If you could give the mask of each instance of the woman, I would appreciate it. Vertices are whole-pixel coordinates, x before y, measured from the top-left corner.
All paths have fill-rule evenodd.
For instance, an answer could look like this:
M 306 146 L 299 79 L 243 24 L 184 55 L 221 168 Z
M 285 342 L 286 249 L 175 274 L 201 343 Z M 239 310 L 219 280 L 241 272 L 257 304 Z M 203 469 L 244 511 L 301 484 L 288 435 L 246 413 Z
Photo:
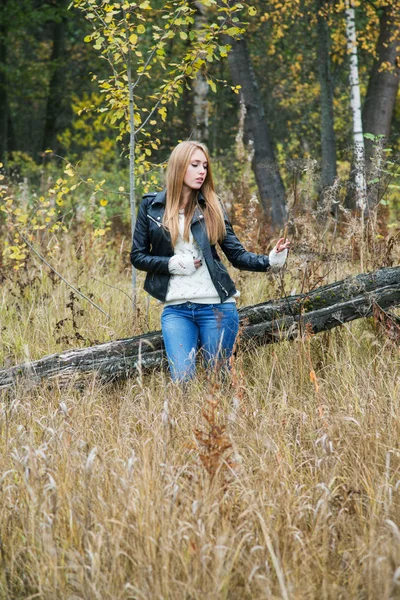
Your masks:
M 284 266 L 290 242 L 282 237 L 268 256 L 259 255 L 246 251 L 236 237 L 226 214 L 215 192 L 208 150 L 202 143 L 186 140 L 175 147 L 168 162 L 165 191 L 144 195 L 138 214 L 131 253 L 131 262 L 136 268 L 147 272 L 144 288 L 147 292 L 165 304 L 161 319 L 163 338 L 173 381 L 188 380 L 194 376 L 197 350 L 201 348 L 208 367 L 213 368 L 221 364 L 226 365 L 234 347 L 239 322 L 235 299 L 238 293 L 216 250 L 217 242 L 233 266 L 240 269 L 264 272 L 271 266 Z

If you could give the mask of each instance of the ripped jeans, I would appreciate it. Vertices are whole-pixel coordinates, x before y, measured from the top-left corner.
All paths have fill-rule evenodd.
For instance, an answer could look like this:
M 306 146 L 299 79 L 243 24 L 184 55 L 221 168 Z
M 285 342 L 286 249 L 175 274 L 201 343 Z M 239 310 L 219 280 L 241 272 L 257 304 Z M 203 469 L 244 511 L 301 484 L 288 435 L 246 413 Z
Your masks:
M 201 349 L 207 369 L 214 369 L 227 368 L 229 358 L 231 357 L 239 326 L 239 319 L 236 304 L 232 302 L 213 304 L 204 304 L 189 302 L 177 305 L 169 305 L 164 308 L 161 319 L 162 333 L 170 370 L 173 381 L 186 381 L 194 377 L 197 352 Z

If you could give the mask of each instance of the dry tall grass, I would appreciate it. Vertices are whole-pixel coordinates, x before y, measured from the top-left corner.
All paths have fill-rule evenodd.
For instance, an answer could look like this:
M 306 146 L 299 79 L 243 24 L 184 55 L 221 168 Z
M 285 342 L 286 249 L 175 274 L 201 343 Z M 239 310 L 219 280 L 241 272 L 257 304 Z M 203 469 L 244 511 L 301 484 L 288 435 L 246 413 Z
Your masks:
M 113 386 L 99 383 L 94 376 L 83 386 L 50 383 L 31 389 L 26 384 L 0 395 L 0 598 L 85 599 L 309 599 L 400 598 L 400 350 L 371 319 L 323 335 L 237 354 L 232 380 L 219 385 L 201 374 L 186 389 L 171 384 L 167 373 L 160 372 Z M 77 298 L 39 265 L 3 279 L 1 291 L 1 362 L 8 364 L 66 348 L 129 335 L 158 327 L 159 307 L 151 304 L 148 317 L 145 299 L 141 295 L 139 319 L 133 322 L 129 298 L 129 267 L 119 268 L 127 247 L 107 248 L 81 246 L 78 257 L 67 243 L 54 259 L 56 267 L 111 314 L 109 320 Z M 359 270 L 349 249 L 347 261 L 295 252 L 284 278 L 235 273 L 245 305 L 318 284 Z

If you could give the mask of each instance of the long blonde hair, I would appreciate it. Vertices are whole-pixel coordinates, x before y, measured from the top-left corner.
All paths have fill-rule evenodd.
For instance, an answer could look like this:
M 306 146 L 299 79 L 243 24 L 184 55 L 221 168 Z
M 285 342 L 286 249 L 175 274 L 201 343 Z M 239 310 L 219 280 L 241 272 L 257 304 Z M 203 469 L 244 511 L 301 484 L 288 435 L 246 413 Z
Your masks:
M 223 239 L 226 232 L 222 207 L 215 192 L 208 149 L 204 144 L 194 141 L 185 141 L 178 144 L 173 150 L 168 161 L 166 181 L 166 207 L 163 219 L 163 225 L 170 232 L 172 245 L 175 246 L 178 236 L 179 209 L 181 198 L 184 178 L 193 153 L 197 149 L 203 151 L 206 157 L 208 166 L 206 177 L 200 190 L 205 198 L 205 206 L 203 211 L 208 237 L 212 246 Z M 185 218 L 184 239 L 188 242 L 191 222 L 197 203 L 198 192 L 194 190 L 185 208 Z

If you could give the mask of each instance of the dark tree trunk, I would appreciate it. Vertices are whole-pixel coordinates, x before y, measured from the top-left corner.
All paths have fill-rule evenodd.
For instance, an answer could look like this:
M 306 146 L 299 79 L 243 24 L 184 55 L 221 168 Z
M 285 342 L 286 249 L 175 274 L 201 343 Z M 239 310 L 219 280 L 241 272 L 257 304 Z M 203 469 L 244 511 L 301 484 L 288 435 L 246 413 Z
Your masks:
M 263 210 L 271 219 L 273 226 L 280 228 L 286 221 L 285 191 L 276 160 L 270 133 L 266 119 L 261 95 L 245 39 L 235 40 L 228 36 L 223 36 L 223 43 L 233 46 L 228 55 L 228 62 L 234 86 L 241 85 L 240 97 L 246 107 L 245 130 L 246 142 L 253 142 L 254 154 L 252 166 L 254 171 Z
M 5 15 L 7 0 L 0 0 L 0 162 L 5 162 L 6 158 L 6 154 L 9 149 L 8 146 L 8 126 L 9 120 L 8 105 L 7 72 L 7 28 Z
M 377 57 L 372 68 L 363 109 L 363 129 L 365 133 L 370 133 L 377 135 L 389 136 L 399 83 L 400 69 L 400 6 L 397 2 L 388 2 L 381 8 L 380 25 L 380 32 L 376 49 Z M 374 152 L 374 143 L 366 138 L 365 145 L 367 169 Z
M 42 147 L 43 151 L 49 149 L 57 150 L 57 135 L 59 128 L 59 117 L 63 103 L 65 76 L 65 66 L 64 62 L 66 46 L 66 37 L 67 19 L 64 13 L 67 4 L 66 0 L 60 0 L 57 4 L 59 7 L 59 19 L 54 23 L 53 36 L 53 44 L 51 62 L 52 74 L 50 80 L 46 111 L 45 126 Z
M 337 173 L 336 164 L 336 153 L 333 110 L 333 85 L 330 66 L 330 33 L 324 10 L 327 5 L 327 0 L 317 0 L 317 28 L 318 38 L 317 42 L 318 62 L 318 69 L 320 89 L 321 119 L 321 157 L 322 161 L 321 168 L 321 184 L 322 192 L 325 188 L 333 185 Z
M 240 320 L 242 328 L 241 342 L 244 346 L 261 345 L 294 339 L 305 332 L 314 334 L 325 331 L 359 318 L 371 316 L 377 308 L 385 310 L 392 306 L 400 304 L 400 266 L 352 277 L 298 296 L 293 296 L 240 309 Z M 51 378 L 57 376 L 68 378 L 72 375 L 97 372 L 107 380 L 126 378 L 144 370 L 160 366 L 165 359 L 161 332 L 157 331 L 128 339 L 113 341 L 89 348 L 73 350 L 49 356 L 34 362 L 0 370 L 0 389 L 12 386 L 22 377 L 28 378 L 32 384 L 39 383 L 44 378 Z

